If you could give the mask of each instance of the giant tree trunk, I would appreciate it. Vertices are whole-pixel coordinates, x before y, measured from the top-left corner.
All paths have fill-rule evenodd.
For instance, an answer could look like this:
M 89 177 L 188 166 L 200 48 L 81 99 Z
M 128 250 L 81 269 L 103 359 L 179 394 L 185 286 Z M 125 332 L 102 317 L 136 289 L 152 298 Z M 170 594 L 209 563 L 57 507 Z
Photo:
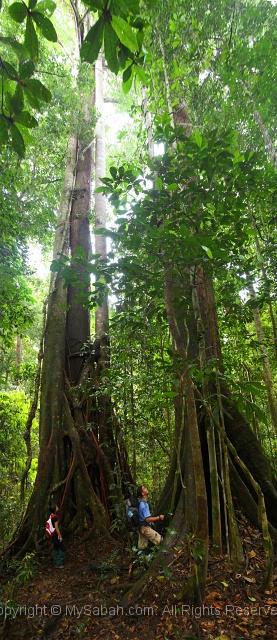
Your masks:
M 45 335 L 40 404 L 40 449 L 36 481 L 23 523 L 15 540 L 9 546 L 6 552 L 21 553 L 30 548 L 38 548 L 44 540 L 45 521 L 51 502 L 59 503 L 64 530 L 79 533 L 87 529 L 98 535 L 107 533 L 109 521 L 109 486 L 114 480 L 112 467 L 99 443 L 101 439 L 97 430 L 97 404 L 92 400 L 97 366 L 97 357 L 94 350 L 87 347 L 90 336 L 90 313 L 86 298 L 89 288 L 89 272 L 86 268 L 86 261 L 90 259 L 91 250 L 89 220 L 91 209 L 91 191 L 93 156 L 92 143 L 88 144 L 87 135 L 91 121 L 91 106 L 94 101 L 93 76 L 90 80 L 91 94 L 82 96 L 82 104 L 76 129 L 80 132 L 78 136 L 73 133 L 69 140 L 66 170 L 57 223 L 53 256 L 59 271 L 52 274 L 49 297 Z M 64 262 L 71 261 L 70 283 L 64 279 Z
M 185 519 L 187 532 L 195 534 L 195 544 L 193 569 L 192 574 L 182 592 L 182 598 L 189 598 L 201 604 L 204 598 L 206 584 L 208 555 L 208 507 L 200 438 L 198 427 L 197 412 L 194 391 L 194 387 L 191 376 L 187 357 L 188 349 L 188 336 L 185 336 L 178 322 L 178 314 L 174 308 L 174 279 L 170 266 L 165 264 L 165 305 L 167 313 L 169 326 L 177 353 L 182 362 L 182 383 L 185 405 L 184 427 L 185 447 L 186 453 L 184 470 L 180 469 L 184 484 L 185 492 Z M 186 319 L 182 318 L 182 326 Z
M 79 533 L 86 527 L 97 533 L 106 531 L 108 520 L 103 504 L 103 495 L 107 495 L 107 462 L 93 433 L 88 434 L 84 427 L 87 418 L 86 413 L 87 403 L 82 401 L 83 390 L 79 391 L 75 384 L 80 377 L 84 355 L 79 350 L 89 336 L 89 312 L 79 302 L 76 288 L 65 286 L 61 267 L 59 272 L 52 276 L 48 306 L 42 375 L 40 409 L 40 449 L 37 478 L 24 521 L 17 538 L 9 547 L 9 551 L 21 553 L 28 548 L 33 547 L 37 548 L 43 539 L 45 519 L 51 502 L 61 503 L 61 512 L 65 527 Z M 60 254 L 68 255 L 71 247 L 72 257 L 78 245 L 88 254 L 90 247 L 88 240 L 89 235 L 88 218 L 90 206 L 91 160 L 91 148 L 84 154 L 77 152 L 85 147 L 74 135 L 69 140 L 66 173 L 57 223 L 54 251 L 54 258 L 58 259 Z
M 277 528 L 277 493 L 274 487 L 269 462 L 263 451 L 261 446 L 255 435 L 244 416 L 240 414 L 231 396 L 226 384 L 222 381 L 220 385 L 221 397 L 224 410 L 224 421 L 226 432 L 230 440 L 235 447 L 239 456 L 244 462 L 263 491 L 269 519 L 273 526 Z M 198 293 L 203 321 L 205 328 L 205 333 L 206 349 L 211 357 L 216 359 L 220 370 L 224 373 L 223 366 L 216 310 L 216 306 L 212 279 L 204 273 L 202 273 L 197 285 Z M 197 347 L 196 335 L 191 342 L 192 350 L 191 355 L 195 358 Z M 216 390 L 212 385 L 210 389 L 212 394 L 216 395 Z

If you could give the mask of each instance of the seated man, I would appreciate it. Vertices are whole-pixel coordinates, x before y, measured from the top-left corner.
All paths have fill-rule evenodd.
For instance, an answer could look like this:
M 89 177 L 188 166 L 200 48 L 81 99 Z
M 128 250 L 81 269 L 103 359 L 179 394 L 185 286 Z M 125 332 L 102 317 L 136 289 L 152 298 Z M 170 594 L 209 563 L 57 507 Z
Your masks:
M 160 545 L 163 539 L 160 534 L 151 528 L 151 523 L 156 522 L 160 520 L 164 520 L 164 515 L 155 516 L 151 516 L 147 500 L 149 493 L 148 489 L 141 485 L 138 489 L 137 494 L 140 501 L 139 508 L 139 517 L 141 526 L 139 531 L 138 548 L 140 549 L 147 548 L 149 540 L 156 545 Z

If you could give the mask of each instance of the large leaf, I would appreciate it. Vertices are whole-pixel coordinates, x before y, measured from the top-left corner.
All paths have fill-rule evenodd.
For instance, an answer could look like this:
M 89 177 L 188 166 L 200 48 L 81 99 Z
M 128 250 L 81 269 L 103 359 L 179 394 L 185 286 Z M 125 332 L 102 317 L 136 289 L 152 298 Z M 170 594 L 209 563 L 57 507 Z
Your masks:
M 118 53 L 118 57 L 121 68 L 124 69 L 126 65 L 127 60 L 130 58 L 130 50 L 126 47 L 119 41 L 120 47 Z
M 155 180 L 155 185 L 158 190 L 162 190 L 163 186 L 162 179 L 159 177 L 158 176 Z
M 13 96 L 11 97 L 10 102 L 10 106 L 11 114 L 17 115 L 21 114 L 22 111 L 24 107 L 23 91 L 20 85 L 17 85 L 16 90 Z
M 29 56 L 29 54 L 26 48 L 26 47 L 12 38 L 0 36 L 0 42 L 2 42 L 11 46 L 17 55 L 19 60 L 26 60 Z
M 104 21 L 101 16 L 98 20 L 89 31 L 81 48 L 80 52 L 81 58 L 87 62 L 93 63 L 97 58 L 102 44 L 104 27 Z
M 144 69 L 138 64 L 136 65 L 135 66 L 135 72 L 137 77 L 144 86 L 147 86 L 148 84 L 147 78 Z
M 25 4 L 21 2 L 15 2 L 8 8 L 10 15 L 15 22 L 21 23 L 24 21 L 27 15 L 27 8 Z
M 36 10 L 35 12 L 32 12 L 32 15 L 33 19 L 37 25 L 43 36 L 49 41 L 53 42 L 57 42 L 57 34 L 55 29 L 51 21 L 45 16 Z
M 40 102 L 37 97 L 35 91 L 34 93 L 32 89 L 30 90 L 27 88 L 29 87 L 24 86 L 24 93 L 30 106 L 37 110 L 38 111 L 40 111 Z
M 24 60 L 20 63 L 19 68 L 19 74 L 21 79 L 24 80 L 31 77 L 35 71 L 35 65 L 33 61 L 31 60 Z
M 90 7 L 93 10 L 98 10 L 103 11 L 104 7 L 104 0 L 83 0 L 83 4 L 86 6 Z
M 7 143 L 8 141 L 9 136 L 8 133 L 9 128 L 7 119 L 1 114 L 0 115 L 0 145 L 3 145 Z
M 1 65 L 4 72 L 5 77 L 9 78 L 9 79 L 17 81 L 19 78 L 18 73 L 14 66 L 9 63 L 8 61 L 4 60 L 2 60 L 2 65 Z
M 38 40 L 34 27 L 32 18 L 28 15 L 27 20 L 24 43 L 30 54 L 32 59 L 37 60 L 38 56 Z
M 25 146 L 26 147 L 27 145 L 34 146 L 35 146 L 36 142 L 36 140 L 34 136 L 32 135 L 31 130 L 30 128 L 26 128 L 25 126 L 20 124 L 21 123 L 16 122 L 16 125 L 18 129 L 22 135 L 24 140 Z
M 128 81 L 131 77 L 133 69 L 133 65 L 131 64 L 124 70 L 123 75 L 123 83 L 127 83 Z
M 33 128 L 39 125 L 36 119 L 27 111 L 22 111 L 21 114 L 15 117 L 15 121 L 25 127 L 29 128 Z
M 134 66 L 132 63 L 125 71 L 123 74 L 123 82 L 122 86 L 123 92 L 125 95 L 129 92 L 132 86 L 133 79 L 134 75 Z M 131 72 L 130 74 L 130 70 L 131 68 Z
M 24 88 L 26 87 L 31 93 L 35 97 L 40 101 L 47 102 L 45 103 L 50 103 L 52 98 L 52 95 L 48 88 L 43 85 L 38 79 L 31 79 L 33 78 L 26 80 L 24 84 Z
M 104 48 L 106 60 L 110 70 L 116 74 L 118 73 L 119 69 L 119 63 L 117 55 L 117 52 L 119 44 L 119 40 L 110 23 L 106 23 L 104 30 Z
M 13 148 L 19 156 L 19 157 L 23 158 L 25 155 L 25 145 L 24 140 L 20 132 L 15 124 L 12 124 L 10 130 L 11 131 L 12 143 Z
M 138 44 L 136 36 L 132 28 L 123 18 L 113 15 L 111 24 L 120 41 L 133 52 L 139 49 Z
M 36 5 L 36 11 L 37 11 L 44 14 L 52 15 L 54 12 L 56 8 L 56 3 L 52 0 L 40 0 Z
M 123 0 L 111 0 L 109 5 L 109 9 L 112 15 L 113 14 L 122 16 L 127 17 L 129 13 L 129 9 L 125 1 Z
M 139 0 L 111 0 L 109 7 L 112 14 L 117 14 L 126 16 L 130 14 L 137 15 L 140 13 Z

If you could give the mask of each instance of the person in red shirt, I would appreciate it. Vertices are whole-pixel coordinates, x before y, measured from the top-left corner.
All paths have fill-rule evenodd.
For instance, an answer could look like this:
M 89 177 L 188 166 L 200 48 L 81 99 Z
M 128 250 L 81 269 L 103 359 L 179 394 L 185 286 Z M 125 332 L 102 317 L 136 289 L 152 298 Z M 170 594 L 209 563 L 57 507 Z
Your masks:
M 51 520 L 52 524 L 55 529 L 52 537 L 53 547 L 53 554 L 54 566 L 57 568 L 63 568 L 64 566 L 65 552 L 65 548 L 61 532 L 59 526 L 59 518 L 57 514 L 59 510 L 58 505 L 52 505 L 51 510 Z

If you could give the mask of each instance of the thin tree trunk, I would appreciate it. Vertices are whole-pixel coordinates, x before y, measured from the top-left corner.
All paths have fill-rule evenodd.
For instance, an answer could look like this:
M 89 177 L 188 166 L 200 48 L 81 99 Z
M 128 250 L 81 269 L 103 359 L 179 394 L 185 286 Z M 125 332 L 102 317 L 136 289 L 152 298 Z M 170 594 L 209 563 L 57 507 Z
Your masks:
M 95 64 L 95 74 L 96 96 L 95 103 L 97 114 L 95 154 L 95 189 L 102 186 L 101 178 L 105 177 L 106 173 L 105 144 L 104 119 L 103 77 L 104 72 L 102 56 L 100 53 Z M 103 294 L 103 298 L 97 307 L 95 316 L 96 324 L 96 334 L 100 340 L 101 348 L 107 350 L 107 339 L 109 324 L 108 299 L 107 294 Z M 106 199 L 104 193 L 95 193 L 95 231 L 106 228 Z M 107 258 L 106 236 L 95 234 L 95 253 L 100 255 L 103 261 Z M 109 356 L 106 352 L 105 359 Z
M 260 243 L 258 235 L 258 229 L 256 221 L 252 213 L 250 213 L 251 224 L 255 234 L 255 241 L 257 252 L 258 258 L 261 265 L 262 274 L 264 283 L 266 288 L 268 298 L 267 303 L 269 307 L 270 316 L 272 325 L 274 344 L 275 359 L 277 365 L 277 329 L 275 316 L 273 308 L 270 297 L 271 292 L 270 288 L 270 284 L 267 275 L 264 261 Z M 265 238 L 265 242 L 267 242 L 268 238 Z
M 277 403 L 274 389 L 270 363 L 265 344 L 264 334 L 259 311 L 258 302 L 256 307 L 253 308 L 253 316 L 257 337 L 260 347 L 260 354 L 263 371 L 263 374 L 266 387 L 268 402 L 272 424 L 277 435 Z M 248 279 L 248 288 L 251 300 L 257 302 L 256 294 L 252 283 Z

